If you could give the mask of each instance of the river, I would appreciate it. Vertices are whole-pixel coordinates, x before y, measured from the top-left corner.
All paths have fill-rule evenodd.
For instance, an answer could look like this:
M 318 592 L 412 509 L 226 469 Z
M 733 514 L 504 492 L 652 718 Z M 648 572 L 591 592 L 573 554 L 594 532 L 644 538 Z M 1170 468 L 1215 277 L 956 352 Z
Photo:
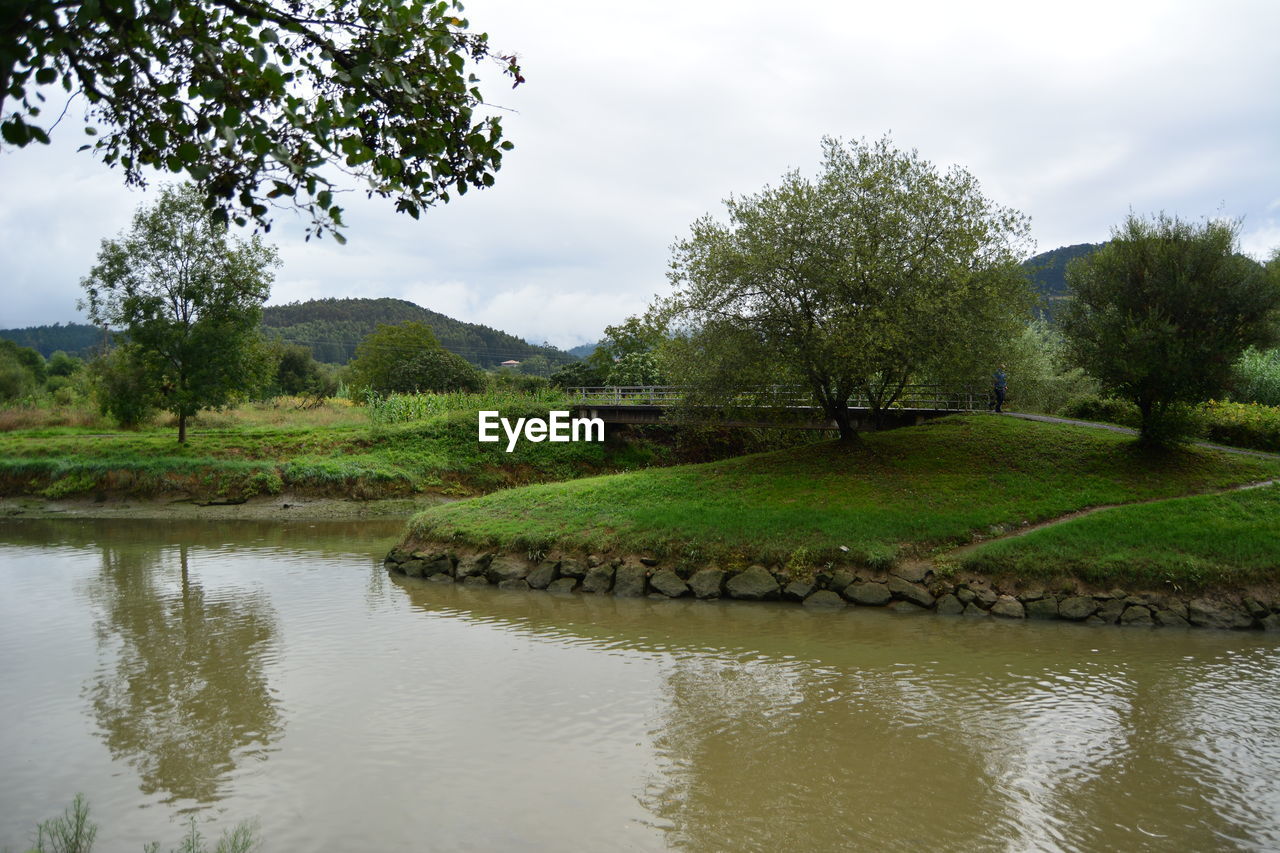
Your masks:
M 1181 850 L 1280 849 L 1280 642 L 1260 634 L 998 622 L 866 610 L 813 613 L 792 605 L 633 600 L 468 588 L 386 575 L 380 560 L 401 531 L 395 522 L 159 522 L 62 520 L 0 522 L 0 849 L 25 850 L 35 826 L 83 791 L 100 826 L 96 851 L 139 850 L 148 839 L 173 847 L 191 815 L 209 835 L 248 818 L 270 851 L 432 850 Z

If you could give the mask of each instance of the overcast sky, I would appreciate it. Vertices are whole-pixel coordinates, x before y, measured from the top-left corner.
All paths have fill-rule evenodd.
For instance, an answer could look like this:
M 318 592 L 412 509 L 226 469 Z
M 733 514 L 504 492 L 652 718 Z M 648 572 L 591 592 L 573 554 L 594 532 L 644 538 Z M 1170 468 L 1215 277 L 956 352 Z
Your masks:
M 755 192 L 790 169 L 817 170 L 822 135 L 875 138 L 887 134 L 941 167 L 959 163 L 977 176 L 987 196 L 1029 214 L 1039 251 L 1103 238 L 1129 212 L 1241 218 L 1243 249 L 1261 259 L 1280 244 L 1280 2 L 994 2 L 628 3 L 473 0 L 466 16 L 502 52 L 518 52 L 527 83 L 514 91 L 494 76 L 484 94 L 507 109 L 505 133 L 514 143 L 494 186 L 427 212 L 418 222 L 394 213 L 389 202 L 346 196 L 348 245 L 303 240 L 301 227 L 279 216 L 271 236 L 283 255 L 270 303 L 325 297 L 401 297 L 449 315 L 565 347 L 597 339 L 604 326 L 640 311 L 661 291 L 670 247 L 701 214 L 720 214 L 725 196 Z M 78 320 L 79 281 L 92 264 L 101 238 L 118 234 L 148 195 L 124 188 L 120 174 L 79 153 L 79 125 L 69 122 L 51 147 L 0 153 L 0 328 Z

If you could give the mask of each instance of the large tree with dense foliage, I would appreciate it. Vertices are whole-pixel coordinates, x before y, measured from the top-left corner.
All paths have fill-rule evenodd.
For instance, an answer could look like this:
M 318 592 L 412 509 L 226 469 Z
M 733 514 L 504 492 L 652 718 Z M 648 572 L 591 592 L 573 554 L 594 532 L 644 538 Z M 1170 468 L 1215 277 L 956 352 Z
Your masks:
M 728 224 L 706 217 L 694 223 L 691 236 L 675 244 L 670 277 L 676 293 L 657 308 L 677 335 L 667 350 L 686 355 L 673 361 L 678 380 L 703 379 L 702 385 L 732 390 L 735 384 L 797 383 L 805 387 L 847 440 L 855 436 L 847 405 L 855 392 L 867 398 L 876 412 L 893 404 L 908 382 L 959 365 L 979 369 L 1027 320 L 1030 302 L 1027 280 L 1018 265 L 1025 252 L 1028 221 L 1021 214 L 985 198 L 972 174 L 956 166 L 943 174 L 915 153 L 899 150 L 887 139 L 849 143 L 827 138 L 820 174 L 813 181 L 793 171 L 757 194 L 727 199 Z
M 87 295 L 84 304 L 92 323 L 122 330 L 128 342 L 128 354 L 156 394 L 160 406 L 178 417 L 178 442 L 185 442 L 187 420 L 201 409 L 225 405 L 235 394 L 254 390 L 267 370 L 257 329 L 278 261 L 275 250 L 255 236 L 246 241 L 230 236 L 226 225 L 210 216 L 196 187 L 165 187 L 156 203 L 135 213 L 131 230 L 116 239 L 103 239 L 96 264 L 82 283 Z
M 1223 392 L 1231 383 L 1234 363 L 1249 346 L 1265 346 L 1276 339 L 1277 313 L 1280 309 L 1280 251 L 1266 267 L 1239 253 L 1237 224 L 1212 220 L 1196 224 L 1162 214 L 1151 220 L 1132 215 L 1112 233 L 1112 239 L 1099 251 L 1072 263 L 1066 271 L 1071 297 L 1060 322 L 1074 359 L 1109 392 L 1135 403 L 1141 414 L 1140 438 L 1146 443 L 1161 444 L 1177 438 L 1182 419 L 1175 416 L 1180 405 L 1203 401 Z
M 381 324 L 358 345 L 355 358 L 349 366 L 350 385 L 358 394 L 370 391 L 381 394 L 399 392 L 477 390 L 483 385 L 481 374 L 465 360 L 443 349 L 431 329 L 423 323 L 409 322 L 394 326 Z
M 335 171 L 351 174 L 373 194 L 394 199 L 396 208 L 415 217 L 425 208 L 473 187 L 491 186 L 505 149 L 499 119 L 485 114 L 473 69 L 480 60 L 492 60 L 517 84 L 524 81 L 514 57 L 493 54 L 486 34 L 470 32 L 459 3 L 415 0 L 8 0 L 0 6 L 0 127 L 5 145 L 48 143 L 56 116 L 44 106 L 51 85 L 84 98 L 90 147 L 109 165 L 122 167 L 127 184 L 143 184 L 147 167 L 190 176 L 217 217 L 267 226 L 270 206 L 283 203 L 306 210 L 316 233 L 342 226 L 341 210 L 334 202 L 331 180 Z

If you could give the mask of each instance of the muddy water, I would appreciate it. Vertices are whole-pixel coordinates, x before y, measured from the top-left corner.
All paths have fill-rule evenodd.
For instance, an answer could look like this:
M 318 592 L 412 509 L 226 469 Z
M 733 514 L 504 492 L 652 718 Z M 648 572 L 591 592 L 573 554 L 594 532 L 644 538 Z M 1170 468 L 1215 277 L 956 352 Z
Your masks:
M 1280 644 L 1261 635 L 991 622 L 869 611 L 812 614 L 798 607 L 555 596 L 460 587 L 386 576 L 379 559 L 400 533 L 398 523 L 138 522 L 0 521 L 0 848 L 23 849 L 34 826 L 84 791 L 101 828 L 96 851 L 137 850 L 149 839 L 173 847 L 190 814 L 209 830 L 255 819 L 266 850 L 557 850 L 1272 849 L 1280 847 Z

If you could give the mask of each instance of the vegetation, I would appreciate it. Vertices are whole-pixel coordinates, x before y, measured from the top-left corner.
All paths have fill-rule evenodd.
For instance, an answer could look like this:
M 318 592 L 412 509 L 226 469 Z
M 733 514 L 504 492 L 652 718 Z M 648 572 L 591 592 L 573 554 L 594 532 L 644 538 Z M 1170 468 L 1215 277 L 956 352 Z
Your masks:
M 1238 402 L 1249 403 L 1256 403 L 1271 407 L 1280 406 L 1280 349 L 1262 350 L 1251 347 L 1244 352 L 1234 366 L 1234 380 L 1231 397 Z
M 89 820 L 89 807 L 83 795 L 77 794 L 72 803 L 61 816 L 42 822 L 37 828 L 35 844 L 29 853 L 90 853 L 97 836 L 98 826 Z M 247 853 L 258 848 L 259 843 L 252 823 L 246 821 L 224 832 L 215 844 L 212 853 Z M 189 822 L 186 834 L 172 853 L 206 853 L 209 849 L 193 815 Z M 144 853 L 159 853 L 160 847 L 158 841 L 144 845 Z
M 463 322 L 399 299 L 334 299 L 330 298 L 266 307 L 263 313 L 263 330 L 268 337 L 310 347 L 317 360 L 328 363 L 345 364 L 354 357 L 356 346 L 380 325 L 396 326 L 414 322 L 428 326 L 444 348 L 481 368 L 490 369 L 511 358 L 524 362 L 541 354 L 552 367 L 574 362 L 574 357 L 550 346 L 536 346 L 507 333 L 482 325 Z
M 123 328 L 129 340 L 119 357 L 143 376 L 145 389 L 156 395 L 153 402 L 178 417 L 178 443 L 186 442 L 186 420 L 201 409 L 224 405 L 235 392 L 253 388 L 266 367 L 255 333 L 273 277 L 270 268 L 279 264 L 277 254 L 256 236 L 245 242 L 233 237 L 205 211 L 197 190 L 189 186 L 165 188 L 154 206 L 136 212 L 131 232 L 117 240 L 103 240 L 97 263 L 83 282 L 88 314 L 93 323 Z
M 350 385 L 359 396 L 371 391 L 378 394 L 429 391 L 479 391 L 483 383 L 480 373 L 463 359 L 444 350 L 426 324 L 411 322 L 396 326 L 381 325 L 359 344 L 355 360 L 349 365 Z
M 1083 243 L 1058 248 L 1038 254 L 1023 262 L 1022 266 L 1029 276 L 1040 301 L 1037 311 L 1040 319 L 1052 321 L 1069 297 L 1069 291 L 1066 280 L 1066 268 L 1074 260 L 1085 257 L 1095 252 L 1106 244 Z
M 1004 573 L 1045 578 L 1066 573 L 1094 583 L 1157 587 L 1169 582 L 1182 590 L 1277 582 L 1280 562 L 1280 541 L 1274 521 L 1280 516 L 1280 485 L 1221 494 L 1197 496 L 1110 509 L 1008 540 L 986 543 L 964 557 L 962 563 L 966 569 L 994 574 Z
M 79 323 L 56 324 L 0 330 L 0 339 L 11 341 L 20 346 L 34 349 L 47 359 L 55 352 L 60 350 L 72 356 L 87 358 L 102 350 L 105 342 L 103 330 L 90 325 Z
M 864 447 L 836 441 L 699 465 L 650 470 L 517 489 L 423 511 L 410 525 L 413 536 L 516 549 L 562 548 L 617 553 L 652 551 L 661 555 L 727 562 L 741 560 L 785 562 L 801 548 L 815 561 L 859 562 L 884 567 L 896 559 L 970 541 L 973 535 L 1053 518 L 1088 507 L 1186 495 L 1276 477 L 1280 462 L 1186 448 L 1154 459 L 1132 441 L 1104 431 L 974 415 L 955 416 L 917 427 L 868 435 Z
M 1275 337 L 1280 303 L 1280 253 L 1268 269 L 1238 253 L 1236 226 L 1218 221 L 1195 225 L 1162 215 L 1151 222 L 1131 215 L 1104 248 L 1072 264 L 1066 273 L 1073 297 L 1060 320 L 1075 362 L 1099 380 L 1105 392 L 1132 401 L 1140 413 L 1140 440 L 1155 445 L 1177 440 L 1188 425 L 1181 413 L 1187 405 L 1222 396 L 1232 380 L 1232 365 L 1248 347 L 1265 345 Z
M 421 0 L 291 0 L 216 0 L 68 3 L 49 0 L 7 4 L 0 35 L 0 134 L 10 147 L 46 142 L 58 118 L 42 114 L 43 88 L 58 82 L 66 92 L 82 93 L 89 107 L 84 129 L 93 140 L 88 146 L 108 165 L 122 167 L 127 184 L 144 184 L 146 168 L 186 174 L 198 185 L 202 201 L 220 220 L 269 226 L 269 205 L 290 204 L 308 213 L 316 234 L 342 226 L 341 208 L 334 204 L 330 181 L 335 171 L 346 173 L 412 216 L 457 192 L 491 185 L 506 148 L 498 118 L 482 116 L 483 102 L 468 62 L 493 59 L 516 84 L 524 82 L 514 57 L 492 55 L 486 35 L 469 32 L 459 3 Z
M 794 172 L 756 195 L 726 200 L 729 225 L 707 217 L 694 222 L 692 235 L 675 246 L 670 277 L 677 291 L 657 309 L 686 340 L 673 362 L 677 380 L 721 392 L 780 382 L 804 386 L 847 441 L 856 435 L 846 407 L 853 394 L 860 393 L 876 412 L 891 406 L 908 383 L 928 377 L 989 368 L 999 350 L 1024 325 L 1032 298 L 1019 263 L 1029 226 L 1025 216 L 987 200 L 973 175 L 957 167 L 943 174 L 915 153 L 896 150 L 887 139 L 847 144 L 827 138 L 821 174 L 813 182 Z

